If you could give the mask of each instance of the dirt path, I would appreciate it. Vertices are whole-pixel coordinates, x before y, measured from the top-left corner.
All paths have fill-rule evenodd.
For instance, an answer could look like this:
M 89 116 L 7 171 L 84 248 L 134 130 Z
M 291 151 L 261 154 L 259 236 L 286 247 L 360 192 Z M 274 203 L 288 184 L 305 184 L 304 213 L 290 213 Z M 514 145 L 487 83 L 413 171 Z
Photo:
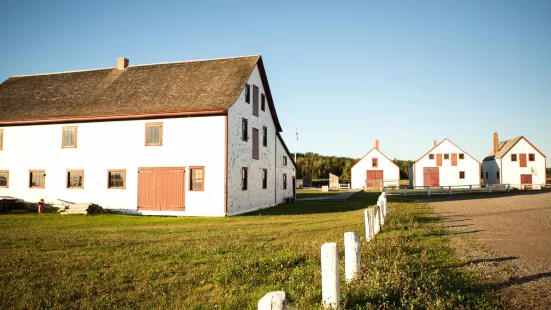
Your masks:
M 438 201 L 430 200 L 435 212 L 441 219 L 444 226 L 452 230 L 453 239 L 458 244 L 475 269 L 491 279 L 492 286 L 502 292 L 505 299 L 511 301 L 511 307 L 538 309 L 551 309 L 551 193 L 537 193 L 491 198 L 487 196 L 462 198 L 453 197 Z

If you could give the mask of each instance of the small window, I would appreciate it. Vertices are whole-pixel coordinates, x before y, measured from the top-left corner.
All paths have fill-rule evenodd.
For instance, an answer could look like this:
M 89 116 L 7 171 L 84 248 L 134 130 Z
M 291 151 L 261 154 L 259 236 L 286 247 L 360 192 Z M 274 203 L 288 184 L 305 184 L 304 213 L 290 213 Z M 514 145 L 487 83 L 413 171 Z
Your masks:
M 259 88 L 255 85 L 253 85 L 253 115 L 255 116 L 259 116 Z
M 486 172 L 486 179 L 490 178 L 489 177 L 488 172 Z
M 267 147 L 267 127 L 264 126 L 263 129 L 263 146 L 266 147 Z
M 162 144 L 163 128 L 163 123 L 161 122 L 158 122 L 154 123 L 146 123 L 146 146 L 161 146 Z
M 9 186 L 9 171 L 5 170 L 0 170 L 0 188 L 8 188 Z
M 31 170 L 29 173 L 29 187 L 32 188 L 45 188 L 45 179 L 46 173 L 45 175 L 45 170 Z
M 283 165 L 286 166 L 287 166 L 287 156 L 283 156 Z
M 529 161 L 535 161 L 535 155 L 536 154 L 532 153 L 527 155 L 529 155 L 528 158 L 529 156 Z
M 463 160 L 464 158 L 464 153 L 459 153 L 459 156 L 458 156 L 460 160 Z
M 250 85 L 247 84 L 245 87 L 245 101 L 246 103 L 250 103 Z
M 4 130 L 2 129 L 0 129 L 0 150 L 4 149 L 3 148 L 3 136 Z
M 242 141 L 248 141 L 248 120 L 244 118 L 242 120 Z
M 459 179 L 465 179 L 465 172 L 464 171 L 460 171 L 459 174 Z
M 263 94 L 261 94 L 261 111 L 265 111 L 265 95 Z
M 373 168 L 377 168 L 378 166 L 378 158 L 372 158 L 372 166 Z
M 253 136 L 252 143 L 252 158 L 255 159 L 259 159 L 259 130 L 256 128 L 252 128 L 252 138 Z
M 193 191 L 203 191 L 204 189 L 204 167 L 190 167 L 190 190 Z
M 449 154 L 444 154 L 444 160 L 449 160 Z
M 287 188 L 287 175 L 285 172 L 283 175 L 283 189 L 286 190 Z
M 244 167 L 241 170 L 241 184 L 242 190 L 247 190 L 248 171 L 248 168 Z
M 124 189 L 126 184 L 125 182 L 126 170 L 122 169 L 123 170 L 108 170 L 108 188 L 113 189 Z
M 517 154 L 511 154 L 511 160 L 512 162 L 516 162 L 517 160 Z
M 434 154 L 429 154 L 429 158 L 430 160 L 434 160 L 434 156 L 435 158 Z
M 77 126 L 63 126 L 62 131 L 62 148 L 76 148 L 77 146 Z
M 83 184 L 84 170 L 68 170 L 67 173 L 67 188 L 84 188 Z
M 262 180 L 262 187 L 263 189 L 267 189 L 267 169 L 263 169 Z
M 497 180 L 498 179 L 500 178 L 500 174 L 499 171 L 496 171 Z

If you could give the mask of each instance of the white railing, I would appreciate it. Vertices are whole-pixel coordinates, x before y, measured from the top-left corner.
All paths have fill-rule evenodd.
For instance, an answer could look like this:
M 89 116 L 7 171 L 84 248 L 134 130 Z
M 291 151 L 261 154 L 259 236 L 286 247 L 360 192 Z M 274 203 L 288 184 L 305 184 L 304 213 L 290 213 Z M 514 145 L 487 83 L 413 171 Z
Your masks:
M 350 189 L 351 187 L 350 183 L 344 183 L 340 184 L 339 182 L 339 189 Z
M 542 184 L 491 184 L 481 185 L 475 184 L 477 185 L 463 185 L 441 186 L 418 186 L 413 189 L 409 188 L 399 189 L 392 187 L 386 187 L 382 190 L 389 195 L 402 195 L 406 196 L 411 195 L 420 195 L 424 196 L 439 195 L 448 195 L 464 193 L 481 193 L 504 192 L 509 192 L 512 190 L 524 190 L 541 189 L 545 186 Z

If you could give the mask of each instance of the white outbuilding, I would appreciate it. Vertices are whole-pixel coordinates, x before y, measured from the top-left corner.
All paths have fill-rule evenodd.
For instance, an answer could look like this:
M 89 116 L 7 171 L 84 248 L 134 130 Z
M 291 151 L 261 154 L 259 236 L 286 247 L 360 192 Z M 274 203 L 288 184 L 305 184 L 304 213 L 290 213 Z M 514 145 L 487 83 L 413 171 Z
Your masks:
M 11 77 L 0 85 L 0 196 L 10 196 L 32 202 L 44 199 L 47 204 L 60 200 L 77 203 L 96 203 L 104 208 L 146 215 L 229 216 L 270 207 L 294 198 L 296 165 L 280 134 L 281 130 L 261 56 L 242 57 L 130 66 L 127 58 L 119 58 L 117 67 L 82 71 Z
M 483 161 L 483 179 L 485 184 L 508 184 L 516 188 L 523 188 L 530 187 L 539 189 L 546 181 L 546 156 L 525 137 L 523 136 L 516 137 L 505 141 L 499 142 L 497 133 L 494 133 L 493 142 L 493 149 Z
M 410 187 L 415 188 L 423 187 L 452 186 L 480 186 L 480 162 L 453 143 L 449 139 L 445 139 L 439 143 L 434 140 L 434 147 L 427 152 L 416 161 L 409 169 Z
M 396 164 L 383 153 L 379 150 L 379 140 L 376 140 L 375 147 L 370 150 L 356 163 L 351 167 L 351 187 L 356 189 L 381 190 L 385 186 L 399 186 L 400 174 L 400 169 Z

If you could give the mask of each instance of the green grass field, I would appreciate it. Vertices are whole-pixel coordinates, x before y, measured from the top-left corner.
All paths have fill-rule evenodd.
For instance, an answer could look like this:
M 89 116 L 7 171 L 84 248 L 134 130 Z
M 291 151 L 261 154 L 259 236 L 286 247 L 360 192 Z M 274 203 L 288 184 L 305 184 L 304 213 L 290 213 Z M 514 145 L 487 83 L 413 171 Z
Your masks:
M 320 247 L 326 242 L 338 242 L 342 277 L 344 280 L 343 233 L 349 231 L 363 233 L 363 208 L 375 203 L 378 193 L 358 193 L 345 203 L 301 201 L 242 216 L 226 218 L 181 218 L 134 216 L 109 214 L 92 216 L 62 216 L 55 214 L 34 214 L 0 215 L 0 308 L 169 308 L 192 309 L 256 309 L 257 302 L 267 291 L 282 290 L 287 292 L 293 306 L 299 309 L 319 309 L 321 300 Z M 499 302 L 491 291 L 486 290 L 481 280 L 460 267 L 462 262 L 455 257 L 444 232 L 436 226 L 426 205 L 408 203 L 389 203 L 389 214 L 383 231 L 370 243 L 362 242 L 362 276 L 348 286 L 343 280 L 341 287 L 341 306 L 345 309 L 409 308 L 499 308 Z

